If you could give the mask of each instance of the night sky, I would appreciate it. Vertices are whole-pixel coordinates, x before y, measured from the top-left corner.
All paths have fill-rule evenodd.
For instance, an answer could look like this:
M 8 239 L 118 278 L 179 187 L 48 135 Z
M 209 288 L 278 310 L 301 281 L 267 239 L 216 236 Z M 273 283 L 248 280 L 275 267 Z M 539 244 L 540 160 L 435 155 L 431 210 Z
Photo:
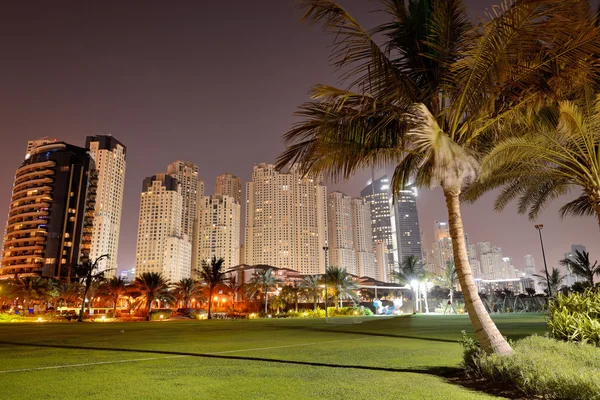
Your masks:
M 126 183 L 119 256 L 119 269 L 131 268 L 134 263 L 140 193 L 143 177 L 166 171 L 167 163 L 180 159 L 198 163 L 208 194 L 212 194 L 215 177 L 228 171 L 248 182 L 254 163 L 274 161 L 284 147 L 281 138 L 295 120 L 292 114 L 298 105 L 307 99 L 307 92 L 313 83 L 337 84 L 337 78 L 328 64 L 330 38 L 318 28 L 303 24 L 292 0 L 246 0 L 190 1 L 155 1 L 73 1 L 3 2 L 0 6 L 0 123 L 2 135 L 3 156 L 0 160 L 0 226 L 5 226 L 14 173 L 23 159 L 27 140 L 47 135 L 83 147 L 87 135 L 110 133 L 128 147 Z M 543 266 L 538 236 L 532 222 L 516 214 L 514 205 L 499 215 L 492 209 L 494 194 L 489 194 L 475 205 L 464 207 L 464 224 L 471 241 L 489 241 L 503 249 L 504 255 L 512 257 L 517 268 L 524 268 L 524 254 L 534 254 L 538 269 Z M 573 242 L 586 245 L 593 259 L 600 258 L 599 231 L 594 218 L 560 220 L 556 211 L 567 199 L 560 199 L 541 216 L 549 266 L 555 266 Z M 440 190 L 422 191 L 418 194 L 420 221 L 426 236 L 424 245 L 430 246 L 434 220 L 448 220 Z M 367 28 L 381 21 L 381 15 L 368 12 L 377 7 L 377 3 L 365 0 L 341 1 Z M 370 176 L 369 171 L 347 182 L 328 186 L 356 197 Z M 494 0 L 466 0 L 474 17 Z

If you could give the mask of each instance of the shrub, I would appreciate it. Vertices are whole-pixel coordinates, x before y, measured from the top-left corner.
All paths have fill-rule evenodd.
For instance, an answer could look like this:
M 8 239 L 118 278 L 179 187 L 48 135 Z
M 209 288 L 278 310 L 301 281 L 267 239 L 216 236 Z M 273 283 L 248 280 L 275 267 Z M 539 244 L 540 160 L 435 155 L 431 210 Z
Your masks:
M 464 363 L 469 372 L 486 379 L 511 385 L 529 396 L 539 396 L 549 399 L 580 400 L 600 400 L 600 349 L 577 343 L 562 342 L 547 337 L 531 336 L 513 343 L 514 355 L 510 356 L 488 355 L 482 351 L 476 341 L 467 337 L 463 331 Z
M 600 347 L 600 290 L 596 289 L 586 289 L 582 294 L 573 292 L 566 295 L 559 293 L 556 299 L 550 301 L 548 308 L 549 312 L 548 323 L 552 337 L 558 339 L 567 341 L 589 343 Z
M 8 322 L 19 321 L 23 320 L 23 317 L 21 315 L 4 313 L 0 313 L 0 322 Z
M 171 315 L 173 311 L 174 310 L 168 309 L 159 309 L 161 310 L 156 310 L 151 313 L 150 319 L 151 321 L 164 320 L 168 319 Z

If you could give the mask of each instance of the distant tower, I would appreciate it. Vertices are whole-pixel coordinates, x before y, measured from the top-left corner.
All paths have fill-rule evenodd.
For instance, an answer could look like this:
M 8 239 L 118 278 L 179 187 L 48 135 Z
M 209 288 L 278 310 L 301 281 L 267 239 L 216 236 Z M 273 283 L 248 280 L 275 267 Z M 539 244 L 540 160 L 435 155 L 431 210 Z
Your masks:
M 367 186 L 360 193 L 361 197 L 370 204 L 370 208 L 372 219 L 372 231 L 374 243 L 379 247 L 376 251 L 378 268 L 380 277 L 384 275 L 389 278 L 390 274 L 394 269 L 395 264 L 399 261 L 397 251 L 395 251 L 396 241 L 393 234 L 389 190 L 389 181 L 386 175 L 376 180 L 369 181 Z M 381 256 L 383 254 L 383 261 Z
M 116 276 L 117 260 L 124 187 L 126 167 L 126 147 L 111 135 L 98 135 L 86 137 L 86 147 L 95 161 L 98 175 L 98 187 L 94 217 L 94 224 L 90 254 L 90 258 L 94 260 L 104 254 L 108 254 L 110 258 L 100 260 L 99 270 L 111 270 L 107 273 L 112 276 Z
M 386 278 L 378 276 L 372 231 L 372 218 L 370 208 L 370 204 L 361 198 L 353 198 L 351 201 L 351 207 L 354 245 L 357 274 L 361 277 L 365 276 L 382 280 Z
M 140 208 L 136 254 L 135 275 L 139 276 L 146 272 L 154 272 L 159 273 L 172 282 L 176 282 L 181 279 L 190 277 L 191 271 L 191 244 L 187 235 L 181 233 L 182 229 L 181 223 L 183 198 L 180 185 L 176 178 L 168 174 L 162 173 L 144 179 L 140 202 Z
M 328 194 L 328 206 L 327 215 L 329 258 L 329 265 L 344 268 L 351 274 L 357 275 L 356 258 L 354 243 L 353 221 L 352 208 L 352 198 L 338 191 L 335 191 Z
M 200 201 L 198 215 L 198 233 L 197 252 L 200 263 L 203 261 L 209 261 L 214 257 L 224 259 L 223 267 L 226 269 L 240 264 L 240 239 L 241 217 L 241 205 L 235 201 L 233 197 L 219 194 L 212 196 L 203 196 Z
M 241 204 L 242 192 L 241 183 L 241 179 L 229 173 L 225 174 L 220 175 L 216 178 L 215 189 L 215 195 L 221 195 L 228 196 L 232 197 L 237 204 Z
M 46 136 L 42 138 L 31 140 L 28 141 L 26 149 L 26 156 L 24 157 L 27 157 L 31 155 L 33 149 L 39 146 L 57 142 L 57 139 L 54 139 Z
M 534 257 L 531 255 L 525 255 L 525 268 L 524 272 L 526 277 L 529 278 L 536 273 L 535 266 Z
M 449 234 L 448 222 L 435 221 L 434 226 L 433 258 L 433 273 L 438 276 L 442 275 L 442 271 L 446 269 L 449 261 L 453 261 L 454 257 L 453 254 L 452 241 Z
M 401 263 L 409 256 L 413 256 L 422 264 L 422 253 L 419 220 L 417 206 L 417 190 L 415 184 L 411 184 L 398 192 L 393 206 L 395 218 L 395 228 L 399 262 Z
M 50 141 L 45 144 L 31 146 L 23 162 L 16 172 L 4 240 L 2 264 L 0 275 L 4 278 L 11 278 L 15 276 L 40 276 L 68 280 L 73 278 L 74 266 L 89 259 L 96 194 L 97 180 L 94 161 L 85 149 L 62 142 Z
M 274 165 L 262 163 L 254 167 L 251 182 L 246 183 L 245 262 L 250 265 L 260 264 L 293 269 L 303 274 L 325 273 L 325 256 L 323 248 L 327 242 L 327 188 L 321 184 L 321 177 L 305 176 L 292 170 L 287 173 L 278 172 Z
M 182 235 L 186 237 L 192 247 L 192 256 L 190 262 L 190 270 L 194 270 L 198 267 L 199 263 L 197 252 L 197 246 L 191 244 L 196 242 L 195 238 L 197 234 L 196 229 L 198 223 L 197 214 L 199 201 L 204 194 L 204 182 L 199 179 L 198 170 L 198 165 L 191 162 L 178 160 L 168 165 L 167 173 L 176 178 L 180 185 L 182 201 L 182 210 L 180 223 L 181 227 L 180 231 Z

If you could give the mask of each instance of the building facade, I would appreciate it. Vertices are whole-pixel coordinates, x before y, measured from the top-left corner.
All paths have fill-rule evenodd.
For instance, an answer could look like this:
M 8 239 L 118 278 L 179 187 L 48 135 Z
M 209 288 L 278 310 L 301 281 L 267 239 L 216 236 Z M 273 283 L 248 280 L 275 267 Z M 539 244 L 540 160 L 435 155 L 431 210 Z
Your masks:
M 228 173 L 220 175 L 216 178 L 215 188 L 214 191 L 215 195 L 219 195 L 228 196 L 232 197 L 237 204 L 241 204 L 242 200 L 242 187 L 240 178 L 239 178 L 232 174 Z
M 393 205 L 398 256 L 399 263 L 402 263 L 407 257 L 412 256 L 418 260 L 423 265 L 422 255 L 421 236 L 417 206 L 417 190 L 415 184 L 411 184 L 398 192 Z
M 94 222 L 90 255 L 92 261 L 105 254 L 110 257 L 100 260 L 98 267 L 99 272 L 107 270 L 109 275 L 116 276 L 117 268 L 117 260 L 124 189 L 126 166 L 126 147 L 111 135 L 98 135 L 86 137 L 86 147 L 95 162 L 98 178 L 98 185 L 94 215 Z
M 136 277 L 148 271 L 159 273 L 172 282 L 178 281 L 191 276 L 191 266 L 192 248 L 189 238 L 182 231 L 182 211 L 183 198 L 180 185 L 177 179 L 169 174 L 158 174 L 144 179 L 140 201 L 140 207 L 135 269 Z
M 369 181 L 366 187 L 361 191 L 360 195 L 370 205 L 370 209 L 372 222 L 372 232 L 373 240 L 377 247 L 376 251 L 378 270 L 382 272 L 378 274 L 380 280 L 386 281 L 392 271 L 396 268 L 399 261 L 396 246 L 397 241 L 393 234 L 392 216 L 390 204 L 389 187 L 389 181 L 386 175 L 378 179 Z
M 381 280 L 378 271 L 376 259 L 375 250 L 372 232 L 372 220 L 370 208 L 370 204 L 361 198 L 352 198 L 351 203 L 352 227 L 357 275 L 360 277 L 368 277 Z
M 325 256 L 323 248 L 327 242 L 327 190 L 321 183 L 321 179 L 313 176 L 305 176 L 292 170 L 286 173 L 281 173 L 271 164 L 262 163 L 254 167 L 251 181 L 246 184 L 245 254 L 245 262 L 249 265 L 268 265 L 280 268 L 289 268 L 304 274 L 325 273 Z
M 334 266 L 346 269 L 351 274 L 358 275 L 356 260 L 352 207 L 352 198 L 338 191 L 335 191 L 328 194 L 328 199 L 327 216 L 329 257 L 328 264 Z
M 77 264 L 88 261 L 91 245 L 97 182 L 94 160 L 90 157 L 86 149 L 61 142 L 52 141 L 29 148 L 25 159 L 16 172 L 4 240 L 2 264 L 0 275 L 5 278 L 11 278 L 15 276 L 40 276 L 66 280 L 74 279 L 74 269 Z
M 209 262 L 214 257 L 218 259 L 223 257 L 224 261 L 223 267 L 226 269 L 240 264 L 240 239 L 241 217 L 241 206 L 233 197 L 225 195 L 215 195 L 213 196 L 203 196 L 200 201 L 198 213 L 198 242 L 194 245 L 198 246 L 197 252 L 200 264 L 203 261 Z

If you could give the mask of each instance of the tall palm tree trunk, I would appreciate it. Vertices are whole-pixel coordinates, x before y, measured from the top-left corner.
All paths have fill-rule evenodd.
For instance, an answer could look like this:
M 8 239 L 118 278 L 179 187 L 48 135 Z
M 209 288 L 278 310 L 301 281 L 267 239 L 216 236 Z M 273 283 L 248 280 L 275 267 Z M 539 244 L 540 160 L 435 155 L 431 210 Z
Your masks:
M 208 306 L 208 314 L 207 319 L 212 319 L 212 303 L 213 291 L 212 287 L 209 291 Z
M 449 216 L 449 229 L 453 248 L 455 264 L 459 281 L 464 294 L 465 304 L 475 332 L 475 336 L 484 351 L 489 354 L 493 353 L 503 355 L 508 355 L 513 353 L 512 349 L 499 331 L 486 310 L 484 305 L 479 296 L 468 259 L 460 207 L 460 189 L 450 188 L 443 188 Z
M 265 287 L 262 289 L 264 290 L 265 300 L 265 314 L 269 313 L 268 312 L 268 289 L 269 288 Z
M 117 305 L 119 298 L 120 297 L 118 297 L 114 299 L 113 316 L 114 317 L 116 317 Z
M 87 295 L 88 291 L 88 287 L 86 286 L 83 297 L 82 302 L 82 304 L 79 317 L 78 318 L 78 322 L 83 322 L 83 317 L 85 310 L 85 302 Z

